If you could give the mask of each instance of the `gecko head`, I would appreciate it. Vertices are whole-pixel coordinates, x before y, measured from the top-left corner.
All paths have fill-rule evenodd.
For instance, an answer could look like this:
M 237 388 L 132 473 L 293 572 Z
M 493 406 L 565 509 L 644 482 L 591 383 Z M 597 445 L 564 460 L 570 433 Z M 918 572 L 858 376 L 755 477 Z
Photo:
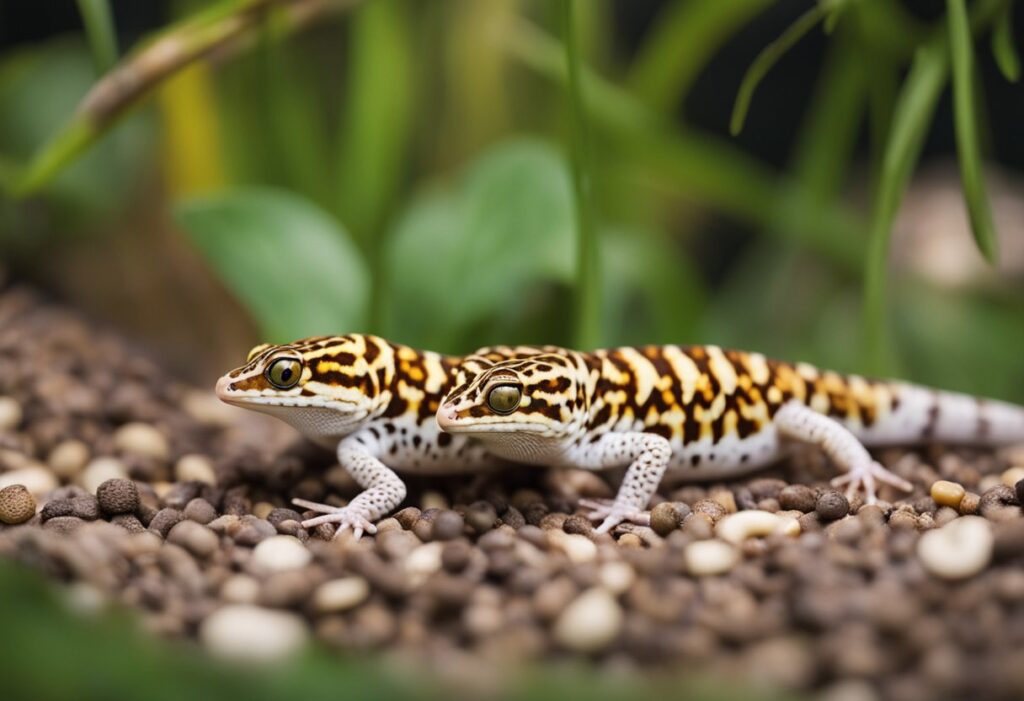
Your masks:
M 372 409 L 378 392 L 375 360 L 381 355 L 380 340 L 358 335 L 333 337 L 313 337 L 281 345 L 261 344 L 251 350 L 244 365 L 225 374 L 216 383 L 216 395 L 224 402 L 273 415 L 291 424 L 303 434 L 314 440 L 332 439 L 348 434 Z
M 577 370 L 567 358 L 554 354 L 538 354 L 525 358 L 505 360 L 495 363 L 469 381 L 451 391 L 437 411 L 436 418 L 440 429 L 450 433 L 478 434 L 484 439 L 495 434 L 528 433 L 554 438 L 569 435 L 584 405 L 579 386 Z

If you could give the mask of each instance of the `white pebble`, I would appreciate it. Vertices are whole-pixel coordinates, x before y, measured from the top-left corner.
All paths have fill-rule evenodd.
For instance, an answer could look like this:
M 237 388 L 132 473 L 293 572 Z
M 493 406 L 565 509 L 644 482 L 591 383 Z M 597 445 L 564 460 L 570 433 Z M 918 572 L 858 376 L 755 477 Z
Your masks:
M 262 572 L 278 572 L 302 568 L 311 562 L 312 556 L 308 549 L 295 537 L 284 535 L 270 536 L 262 541 L 254 548 L 251 562 L 255 568 Z
M 71 480 L 78 476 L 88 462 L 90 455 L 90 451 L 87 445 L 82 441 L 73 439 L 63 441 L 53 448 L 48 457 L 48 463 L 52 471 L 60 478 L 66 480 Z
M 253 604 L 258 600 L 260 592 L 260 584 L 256 579 L 247 575 L 237 574 L 226 579 L 221 586 L 220 591 L 221 598 L 227 602 L 239 604 Z
M 602 565 L 599 571 L 599 580 L 602 585 L 615 595 L 622 594 L 630 588 L 636 579 L 635 571 L 632 566 L 625 562 L 621 561 L 611 561 Z
M 441 568 L 441 555 L 444 544 L 435 541 L 418 546 L 409 553 L 404 563 L 405 570 L 411 582 L 415 586 L 421 583 L 429 576 Z
M 219 609 L 202 622 L 199 632 L 200 641 L 215 655 L 234 660 L 256 662 L 268 662 L 282 659 L 296 652 L 306 643 L 308 636 L 307 626 L 297 614 L 242 604 L 232 604 Z
M 931 530 L 922 535 L 917 545 L 917 553 L 925 568 L 934 575 L 948 580 L 965 579 L 983 570 L 991 560 L 994 542 L 994 538 L 990 524 L 985 518 L 974 516 L 963 516 L 952 521 L 940 528 Z
M 716 526 L 715 532 L 718 537 L 733 544 L 738 545 L 748 538 L 765 536 L 775 533 L 782 533 L 788 535 L 798 535 L 800 531 L 799 524 L 795 519 L 783 517 L 771 512 L 760 510 L 746 510 L 725 516 L 720 520 Z
M 133 422 L 121 426 L 114 434 L 113 439 L 116 447 L 129 454 L 165 461 L 169 458 L 170 450 L 167 440 L 161 432 L 150 424 L 139 422 Z
M 585 536 L 578 534 L 571 534 L 558 530 L 550 530 L 547 535 L 550 543 L 564 552 L 574 564 L 582 564 L 593 561 L 597 554 L 597 548 L 593 541 Z
M 327 613 L 345 611 L 357 606 L 367 599 L 370 593 L 370 588 L 366 580 L 357 576 L 352 576 L 328 581 L 319 586 L 313 596 L 313 605 L 316 611 L 322 613 Z
M 553 636 L 558 643 L 569 650 L 586 653 L 599 651 L 608 647 L 620 633 L 623 625 L 624 615 L 620 605 L 613 595 L 604 588 L 596 587 L 583 592 L 573 600 L 557 618 L 553 627 Z
M 696 541 L 687 545 L 683 555 L 689 573 L 696 576 L 712 576 L 729 572 L 738 562 L 741 557 L 737 548 L 723 540 L 712 540 Z
M 20 404 L 15 399 L 5 396 L 0 396 L 0 431 L 15 430 L 21 422 L 23 414 Z
M 120 460 L 110 457 L 98 457 L 89 462 L 79 477 L 79 481 L 82 487 L 90 493 L 95 494 L 99 486 L 104 482 L 110 479 L 124 479 L 128 477 L 126 468 Z
M 31 466 L 0 473 L 0 489 L 15 484 L 21 484 L 37 499 L 59 486 L 54 474 L 43 466 Z
M 197 454 L 186 454 L 177 461 L 174 470 L 176 480 L 180 482 L 197 481 L 216 486 L 217 481 L 213 465 L 210 459 L 205 456 Z

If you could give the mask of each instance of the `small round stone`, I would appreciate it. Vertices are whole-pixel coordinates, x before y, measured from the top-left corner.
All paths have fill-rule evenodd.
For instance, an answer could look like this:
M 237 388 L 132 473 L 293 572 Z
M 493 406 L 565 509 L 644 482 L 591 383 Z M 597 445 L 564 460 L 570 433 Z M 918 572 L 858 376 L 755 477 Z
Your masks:
M 606 648 L 618 637 L 624 622 L 624 612 L 615 597 L 603 587 L 595 587 L 583 592 L 572 601 L 556 619 L 552 631 L 554 638 L 562 647 L 575 652 L 590 653 L 598 652 Z
M 305 567 L 313 559 L 310 552 L 296 537 L 280 535 L 274 535 L 259 542 L 254 549 L 251 562 L 255 568 L 265 572 L 280 572 Z
M 0 489 L 0 522 L 11 525 L 24 523 L 32 518 L 35 514 L 36 502 L 32 494 L 24 485 L 15 484 Z
M 547 531 L 549 542 L 567 555 L 570 561 L 577 564 L 589 563 L 597 557 L 597 548 L 594 542 L 584 535 L 570 534 L 560 531 Z
M 47 462 L 53 472 L 63 480 L 71 481 L 78 477 L 88 462 L 90 455 L 90 451 L 87 445 L 79 440 L 65 440 L 54 447 L 49 454 Z
M 139 422 L 132 422 L 122 426 L 114 433 L 113 440 L 116 447 L 125 453 L 141 457 L 147 457 L 162 462 L 166 462 L 170 454 L 170 450 L 167 440 L 161 432 L 150 424 Z
M 181 546 L 199 558 L 206 558 L 215 552 L 219 545 L 219 540 L 216 534 L 205 526 L 190 520 L 182 520 L 171 528 L 167 536 L 167 541 Z
M 22 420 L 23 414 L 21 406 L 15 399 L 5 396 L 0 396 L 0 431 L 12 431 L 18 427 Z
M 216 475 L 212 461 L 208 457 L 198 454 L 186 454 L 177 461 L 174 469 L 175 479 L 180 482 L 200 482 L 215 486 L 217 482 Z
M 737 548 L 721 540 L 712 539 L 691 542 L 687 545 L 683 555 L 688 571 L 695 576 L 711 576 L 723 574 L 729 571 L 739 562 L 740 554 Z
M 194 498 L 188 502 L 183 512 L 185 518 L 200 524 L 206 525 L 214 520 L 217 516 L 215 508 L 207 500 L 200 498 Z
M 176 509 L 170 508 L 165 508 L 158 511 L 151 520 L 149 526 L 149 530 L 156 533 L 162 537 L 166 537 L 171 529 L 184 518 L 182 512 Z
M 712 523 L 716 523 L 728 514 L 726 510 L 719 502 L 709 498 L 704 498 L 693 503 L 692 508 L 693 513 L 705 515 Z
M 97 520 L 100 516 L 100 510 L 97 498 L 94 495 L 89 494 L 73 497 L 70 501 L 70 514 L 84 520 L 91 521 Z
M 308 629 L 302 618 L 292 613 L 243 604 L 231 604 L 218 610 L 204 620 L 200 626 L 199 637 L 204 646 L 214 654 L 223 658 L 254 662 L 271 662 L 290 656 L 304 646 L 308 638 Z
M 981 497 L 977 494 L 973 492 L 966 492 L 963 497 L 959 505 L 958 511 L 964 515 L 972 515 L 977 513 L 979 509 Z
M 814 511 L 822 521 L 832 521 L 845 517 L 849 511 L 849 502 L 845 496 L 836 490 L 825 490 L 817 499 Z
M 88 493 L 96 493 L 101 484 L 111 479 L 127 479 L 127 470 L 122 462 L 116 458 L 106 457 L 98 457 L 89 462 L 79 477 L 79 483 Z
M 454 511 L 448 510 L 444 510 L 437 514 L 432 524 L 431 535 L 434 540 L 445 541 L 454 539 L 462 535 L 464 525 L 464 521 L 461 515 Z
M 140 520 L 133 514 L 115 514 L 109 522 L 124 529 L 133 534 L 145 533 L 146 529 L 142 524 Z
M 748 538 L 766 536 L 776 533 L 780 533 L 788 535 L 798 535 L 800 530 L 797 520 L 769 512 L 756 510 L 748 510 L 732 514 L 722 519 L 715 528 L 715 532 L 718 537 L 733 544 L 738 545 Z
M 364 602 L 369 597 L 370 589 L 368 582 L 363 577 L 353 576 L 328 581 L 319 586 L 313 594 L 313 609 L 319 613 L 335 613 L 349 610 Z
M 470 505 L 466 512 L 466 521 L 469 526 L 475 533 L 480 534 L 484 533 L 492 529 L 497 520 L 497 515 L 495 507 L 490 503 L 486 501 L 477 501 Z
M 681 527 L 686 518 L 691 512 L 690 506 L 682 502 L 662 502 L 654 507 L 651 511 L 651 528 L 660 536 L 666 536 L 672 531 Z
M 138 488 L 132 480 L 126 479 L 111 479 L 100 484 L 96 491 L 96 495 L 101 510 L 108 515 L 112 515 L 134 513 L 139 507 L 139 497 Z
M 991 559 L 994 545 L 994 537 L 991 525 L 985 518 L 974 516 L 963 516 L 942 527 L 925 532 L 918 541 L 917 554 L 925 568 L 934 575 L 947 580 L 957 580 L 970 577 L 982 571 L 988 564 Z
M 1018 466 L 1020 465 L 1010 467 L 1001 474 L 1001 480 L 1003 484 L 1011 488 L 1024 479 L 1024 466 Z
M 932 484 L 930 492 L 932 498 L 938 505 L 950 507 L 957 510 L 966 493 L 965 489 L 961 484 L 945 480 L 938 480 Z
M 227 578 L 220 587 L 220 598 L 226 602 L 238 604 L 253 604 L 259 599 L 260 587 L 259 581 L 250 576 L 242 574 L 236 574 Z
M 35 498 L 39 499 L 59 486 L 58 482 L 51 471 L 42 466 L 28 466 L 6 472 L 0 474 L 0 489 L 14 485 L 20 485 L 27 489 Z
M 804 485 L 794 484 L 796 485 L 788 485 L 779 492 L 777 498 L 781 508 L 784 510 L 798 510 L 807 513 L 815 510 L 817 500 L 813 489 Z

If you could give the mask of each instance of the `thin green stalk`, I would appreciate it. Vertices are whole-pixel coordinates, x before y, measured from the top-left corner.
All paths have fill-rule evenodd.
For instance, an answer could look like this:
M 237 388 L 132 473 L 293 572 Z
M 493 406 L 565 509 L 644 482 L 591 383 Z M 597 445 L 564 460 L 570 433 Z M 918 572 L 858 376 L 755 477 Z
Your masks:
M 574 0 L 562 0 L 561 20 L 568 81 L 569 105 L 570 145 L 577 232 L 577 263 L 575 337 L 576 348 L 591 349 L 599 344 L 601 337 L 601 296 L 598 245 L 594 223 L 586 116 L 582 91 L 579 49 L 574 19 Z
M 1016 82 L 1020 79 L 1021 67 L 1020 61 L 1014 41 L 1013 32 L 1013 0 L 1006 0 L 1003 8 L 1000 12 L 993 29 L 991 44 L 992 51 L 998 66 L 1008 81 Z
M 118 56 L 116 33 L 108 0 L 77 0 L 78 8 L 83 21 L 91 50 L 95 67 L 98 74 L 106 73 L 116 63 Z

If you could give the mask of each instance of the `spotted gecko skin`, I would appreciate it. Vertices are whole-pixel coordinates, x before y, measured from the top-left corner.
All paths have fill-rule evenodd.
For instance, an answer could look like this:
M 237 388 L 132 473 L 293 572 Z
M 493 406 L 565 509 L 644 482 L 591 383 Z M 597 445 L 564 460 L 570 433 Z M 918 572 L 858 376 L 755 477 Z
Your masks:
M 302 522 L 308 528 L 324 523 L 338 523 L 338 534 L 350 528 L 357 538 L 364 532 L 375 532 L 374 522 L 388 513 L 404 500 L 407 488 L 395 471 L 429 474 L 488 471 L 506 462 L 489 455 L 481 443 L 468 436 L 442 433 L 434 416 L 449 389 L 469 381 L 483 366 L 431 352 L 422 352 L 369 335 L 354 334 L 308 338 L 282 345 L 260 345 L 251 350 L 246 364 L 219 378 L 215 393 L 225 402 L 275 416 L 288 423 L 313 442 L 337 451 L 338 460 L 364 490 L 343 508 L 299 500 L 293 503 L 325 515 Z M 282 368 L 290 371 L 283 380 Z
M 667 472 L 682 480 L 725 478 L 751 471 L 783 458 L 793 440 L 818 445 L 845 473 L 833 481 L 852 492 L 862 487 L 873 502 L 877 481 L 908 490 L 912 486 L 874 461 L 863 446 L 910 445 L 933 441 L 993 445 L 1024 441 L 1024 407 L 893 381 L 878 381 L 769 359 L 760 354 L 721 349 L 715 346 L 669 346 L 624 347 L 587 353 L 549 346 L 486 349 L 467 359 L 478 370 L 452 390 L 436 414 L 439 426 L 450 434 L 477 437 L 492 454 L 522 463 L 594 470 L 628 467 L 616 499 L 581 502 L 605 532 L 624 520 L 648 522 L 647 504 Z M 506 403 L 496 408 L 491 401 L 499 387 Z M 508 408 L 509 397 L 519 397 L 516 406 Z

